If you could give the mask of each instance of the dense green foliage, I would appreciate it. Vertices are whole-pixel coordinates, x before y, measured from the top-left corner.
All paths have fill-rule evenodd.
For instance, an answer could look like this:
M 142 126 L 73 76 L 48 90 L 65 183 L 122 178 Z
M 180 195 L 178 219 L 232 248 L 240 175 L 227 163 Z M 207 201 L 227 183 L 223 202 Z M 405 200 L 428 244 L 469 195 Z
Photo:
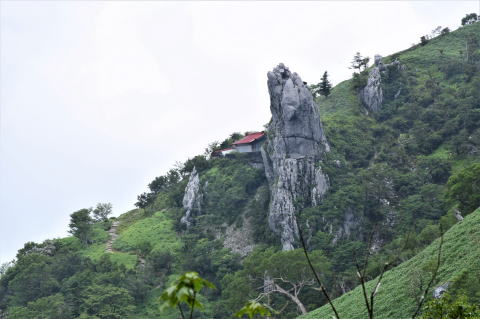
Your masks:
M 464 18 L 462 18 L 461 22 L 462 26 L 475 23 L 478 21 L 478 15 L 475 13 L 469 13 L 471 14 L 467 14 Z
M 284 252 L 268 248 L 259 248 L 243 260 L 243 269 L 235 273 L 225 276 L 222 282 L 224 289 L 224 300 L 221 304 L 225 311 L 223 318 L 229 316 L 229 309 L 240 309 L 245 302 L 245 298 L 254 299 L 260 299 L 265 303 L 269 303 L 272 308 L 276 310 L 277 305 L 283 305 L 294 302 L 290 306 L 283 309 L 282 316 L 288 317 L 295 316 L 298 306 L 295 302 L 293 297 L 295 290 L 299 291 L 298 297 L 303 306 L 307 309 L 311 309 L 324 301 L 314 289 L 314 282 L 313 275 L 305 262 L 303 251 L 299 249 Z M 331 278 L 331 266 L 320 251 L 314 251 L 312 255 L 314 267 L 321 272 L 323 279 Z M 306 300 L 310 301 L 308 303 L 302 302 Z M 269 293 L 264 293 L 266 288 Z M 289 292 L 289 295 L 284 292 Z
M 181 276 L 174 284 L 165 290 L 161 297 L 165 302 L 164 306 L 169 307 L 178 308 L 182 318 L 187 318 L 184 313 L 190 313 L 188 318 L 192 318 L 195 310 L 203 309 L 204 305 L 198 300 L 201 291 L 204 287 L 214 289 L 215 287 L 212 283 L 202 278 L 195 272 L 187 272 Z M 182 309 L 183 304 L 189 307 L 186 312 Z
M 206 172 L 202 178 L 208 182 L 209 186 L 205 201 L 205 208 L 209 213 L 207 217 L 214 217 L 204 222 L 216 224 L 226 222 L 230 224 L 235 221 L 245 207 L 250 197 L 255 194 L 256 189 L 265 181 L 262 171 L 254 168 L 245 163 L 238 162 L 233 165 L 231 159 L 217 159 L 216 165 Z
M 69 225 L 70 229 L 70 233 L 79 239 L 82 243 L 87 244 L 91 235 L 92 231 L 92 227 L 91 225 L 93 221 L 90 215 L 90 211 L 87 209 L 83 209 L 78 211 L 71 214 L 71 221 Z
M 107 221 L 112 212 L 112 204 L 108 203 L 98 203 L 96 207 L 92 210 L 93 216 L 96 221 Z
M 473 319 L 480 318 L 480 306 L 471 303 L 467 301 L 465 296 L 460 296 L 453 301 L 451 296 L 447 293 L 439 299 L 434 299 L 427 303 L 425 307 L 425 310 L 421 318 L 424 319 L 435 319 L 439 318 L 452 319 L 460 318 L 465 319 Z
M 383 106 L 379 112 L 367 114 L 358 97 L 358 91 L 367 83 L 369 58 L 356 54 L 352 66 L 356 72 L 352 79 L 339 84 L 317 99 L 322 120 L 331 150 L 319 165 L 329 175 L 330 187 L 320 206 L 305 208 L 298 216 L 298 221 L 307 238 L 307 248 L 332 298 L 345 294 L 335 302 L 346 317 L 358 318 L 364 315 L 364 307 L 357 286 L 355 260 L 371 252 L 366 278 L 372 279 L 379 274 L 386 260 L 396 267 L 386 273 L 376 305 L 380 317 L 402 318 L 396 311 L 412 311 L 421 288 L 432 272 L 431 260 L 438 245 L 438 223 L 446 230 L 443 261 L 436 284 L 453 281 L 449 291 L 453 298 L 465 294 L 468 303 L 480 303 L 480 286 L 478 268 L 479 251 L 471 247 L 478 247 L 479 212 L 471 213 L 479 206 L 480 142 L 480 23 L 467 24 L 453 33 L 443 30 L 426 42 L 384 59 L 384 64 L 397 60 L 402 67 L 389 67 L 382 74 Z M 194 311 L 194 318 L 222 319 L 231 317 L 241 309 L 240 315 L 253 316 L 270 311 L 275 318 L 292 318 L 325 304 L 325 297 L 318 291 L 301 250 L 279 251 L 279 238 L 270 231 L 267 215 L 270 195 L 264 171 L 258 168 L 259 158 L 251 155 L 239 154 L 222 157 L 209 156 L 216 150 L 231 146 L 242 134 L 234 133 L 223 141 L 211 143 L 203 155 L 198 155 L 153 180 L 148 186 L 148 191 L 138 196 L 137 208 L 116 218 L 107 219 L 112 208 L 103 203 L 95 209 L 83 209 L 71 214 L 70 230 L 73 236 L 37 244 L 27 243 L 11 267 L 0 271 L 0 313 L 7 312 L 10 318 L 152 318 L 178 319 L 178 309 L 160 309 L 162 292 L 167 287 L 183 282 L 181 274 L 194 271 L 217 287 L 203 291 L 195 301 L 205 306 L 201 312 Z M 199 174 L 202 190 L 202 211 L 188 229 L 179 221 L 183 215 L 182 200 L 189 177 L 194 167 Z M 464 301 L 455 299 L 444 304 L 428 303 L 425 315 L 442 307 L 454 309 Z M 467 218 L 454 226 L 456 208 Z M 328 314 L 329 308 L 324 307 L 314 313 Z M 187 293 L 176 301 L 191 301 Z M 119 236 L 110 243 L 112 231 Z
M 131 313 L 134 308 L 134 296 L 139 297 L 136 291 L 130 286 L 130 282 L 134 280 L 135 274 L 121 265 L 112 262 L 106 254 L 99 260 L 95 262 L 77 253 L 82 247 L 78 240 L 66 241 L 60 240 L 46 242 L 42 244 L 28 247 L 17 255 L 17 260 L 15 266 L 8 269 L 1 279 L 0 293 L 1 307 L 9 306 L 9 318 L 74 318 L 78 317 L 99 318 L 122 318 Z
M 480 207 L 480 163 L 475 163 L 465 168 L 453 175 L 451 177 L 448 182 L 448 196 L 454 201 L 458 201 L 460 211 L 468 214 L 478 207 Z
M 382 75 L 382 87 L 385 101 L 381 110 L 375 114 L 366 114 L 360 106 L 355 92 L 366 83 L 356 84 L 364 71 L 351 81 L 342 82 L 334 88 L 328 99 L 319 98 L 320 112 L 332 150 L 321 165 L 331 179 L 331 189 L 320 207 L 306 209 L 299 217 L 306 227 L 306 220 L 315 231 L 310 242 L 311 249 L 322 249 L 332 264 L 336 278 L 334 286 L 329 288 L 334 296 L 357 285 L 353 256 L 364 251 L 366 242 L 374 229 L 373 243 L 384 246 L 373 259 L 367 275 L 372 278 L 378 274 L 383 260 L 405 261 L 438 236 L 434 225 L 440 222 L 447 228 L 454 223 L 452 207 L 458 206 L 464 216 L 480 205 L 478 201 L 478 174 L 475 170 L 479 162 L 478 151 L 480 144 L 480 105 L 478 97 L 480 90 L 479 57 L 467 59 L 465 46 L 472 36 L 480 39 L 480 24 L 475 24 L 432 38 L 426 46 L 417 46 L 384 59 L 384 64 L 397 59 L 403 68 L 388 68 Z
M 447 282 L 452 282 L 454 287 L 449 287 L 454 297 L 456 293 L 460 296 L 465 294 L 469 294 L 467 302 L 478 305 L 480 286 L 478 280 L 480 273 L 479 261 L 480 257 L 480 234 L 478 230 L 480 226 L 480 208 L 445 233 L 440 266 L 437 279 L 432 288 Z M 380 289 L 376 296 L 375 308 L 376 312 L 376 318 L 410 318 L 414 311 L 421 292 L 420 286 L 425 286 L 431 277 L 432 265 L 438 252 L 439 240 L 436 240 L 416 256 L 393 269 L 385 273 Z M 344 295 L 334 301 L 341 318 L 366 318 L 366 312 L 360 286 Z M 326 305 L 301 318 L 307 319 L 312 318 L 331 318 L 331 309 Z M 474 280 L 466 284 L 462 278 L 467 272 Z M 366 284 L 370 290 L 376 283 L 375 279 Z M 434 307 L 435 302 L 428 304 L 427 308 Z M 431 288 L 427 299 L 431 299 Z
M 251 300 L 235 314 L 236 316 L 241 318 L 247 315 L 249 319 L 251 319 L 258 315 L 259 316 L 267 317 L 272 315 L 272 314 L 265 305 L 253 300 Z

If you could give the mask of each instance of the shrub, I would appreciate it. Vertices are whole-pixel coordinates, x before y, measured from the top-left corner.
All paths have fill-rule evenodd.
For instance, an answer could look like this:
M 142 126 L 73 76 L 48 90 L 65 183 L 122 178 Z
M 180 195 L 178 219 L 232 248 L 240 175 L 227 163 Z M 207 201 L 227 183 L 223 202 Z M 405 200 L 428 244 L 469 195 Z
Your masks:
M 480 206 L 480 163 L 475 163 L 468 166 L 451 176 L 448 182 L 448 189 L 447 196 L 452 202 L 456 202 L 459 204 L 459 208 L 462 213 L 467 214 L 473 211 Z

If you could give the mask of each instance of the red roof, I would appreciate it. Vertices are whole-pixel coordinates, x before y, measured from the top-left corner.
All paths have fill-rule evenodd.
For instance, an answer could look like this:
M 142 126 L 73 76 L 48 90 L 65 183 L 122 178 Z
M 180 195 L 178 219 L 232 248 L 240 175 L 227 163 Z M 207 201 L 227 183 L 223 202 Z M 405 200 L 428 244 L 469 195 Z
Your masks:
M 249 144 L 265 136 L 264 132 L 254 132 L 256 133 L 252 133 L 239 140 L 234 142 L 233 145 L 244 144 Z

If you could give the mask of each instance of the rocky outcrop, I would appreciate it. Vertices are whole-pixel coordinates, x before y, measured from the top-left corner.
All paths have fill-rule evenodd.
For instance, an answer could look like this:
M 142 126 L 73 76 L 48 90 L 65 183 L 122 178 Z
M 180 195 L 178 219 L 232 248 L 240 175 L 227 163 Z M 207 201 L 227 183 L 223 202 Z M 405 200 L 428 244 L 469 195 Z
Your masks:
M 286 66 L 280 64 L 268 73 L 268 86 L 270 97 L 270 107 L 272 115 L 272 119 L 268 127 L 267 140 L 262 149 L 262 154 L 267 178 L 269 182 L 271 197 L 269 212 L 269 225 L 272 230 L 280 235 L 283 250 L 290 250 L 294 248 L 294 244 L 297 233 L 295 214 L 301 208 L 317 205 L 328 188 L 328 179 L 318 165 L 329 148 L 320 120 L 317 106 L 313 100 L 312 94 L 300 77 L 295 73 L 291 72 Z
M 382 88 L 382 78 L 389 78 L 391 72 L 404 71 L 404 66 L 397 59 L 391 63 L 387 64 L 383 64 L 383 58 L 379 55 L 375 55 L 374 60 L 374 65 L 369 73 L 366 86 L 359 92 L 360 98 L 365 108 L 371 112 L 377 112 L 381 109 L 385 99 L 385 93 Z M 398 98 L 402 91 L 400 87 L 393 95 L 392 93 L 394 99 Z
M 448 287 L 451 285 L 451 282 L 447 282 L 434 288 L 434 290 L 432 294 L 433 296 L 433 298 L 437 299 L 441 298 L 444 293 L 447 292 Z
M 463 217 L 461 213 L 458 209 L 454 209 L 454 215 L 457 221 L 459 222 L 463 221 L 464 218 Z
M 249 255 L 256 248 L 255 237 L 255 231 L 258 226 L 255 223 L 251 216 L 264 212 L 269 202 L 269 191 L 267 185 L 262 185 L 257 188 L 254 196 L 250 198 L 250 199 L 243 210 L 233 223 L 229 225 L 225 223 L 218 229 L 212 230 L 215 234 L 215 238 L 223 240 L 223 246 L 242 257 Z
M 34 253 L 43 255 L 48 256 L 54 256 L 57 250 L 57 248 L 54 240 L 45 240 L 43 243 L 39 244 L 34 244 L 28 249 L 23 252 L 25 255 L 30 253 Z
M 360 97 L 362 102 L 366 109 L 372 112 L 377 112 L 381 109 L 383 101 L 383 92 L 381 86 L 381 68 L 383 68 L 382 57 L 376 54 L 374 59 L 375 63 L 368 76 L 367 84 L 360 92 Z
M 190 175 L 188 183 L 185 189 L 185 192 L 182 203 L 185 211 L 185 215 L 181 219 L 181 223 L 186 224 L 187 228 L 192 225 L 194 216 L 201 214 L 201 207 L 203 196 L 200 185 L 200 178 L 198 173 L 195 167 L 194 167 Z
M 244 257 L 254 250 L 255 244 L 253 238 L 254 227 L 250 218 L 245 218 L 243 215 L 242 226 L 237 228 L 235 224 L 230 225 L 226 228 L 224 236 L 224 247 L 230 249 L 233 253 L 237 253 L 242 257 Z
M 350 208 L 347 208 L 344 215 L 344 219 L 342 224 L 336 231 L 332 240 L 332 244 L 336 244 L 340 239 L 345 238 L 349 238 L 352 233 L 358 227 L 359 223 L 359 221 L 353 209 L 349 207 Z M 332 233 L 332 231 L 329 232 Z

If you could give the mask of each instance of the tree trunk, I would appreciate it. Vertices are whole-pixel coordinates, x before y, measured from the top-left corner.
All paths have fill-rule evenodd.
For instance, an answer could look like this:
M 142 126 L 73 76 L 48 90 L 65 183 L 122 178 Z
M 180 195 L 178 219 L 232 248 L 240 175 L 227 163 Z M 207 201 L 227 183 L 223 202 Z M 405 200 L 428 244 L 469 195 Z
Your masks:
M 306 308 L 305 307 L 301 301 L 299 300 L 297 296 L 292 294 L 285 290 L 277 284 L 275 284 L 275 290 L 285 295 L 291 299 L 298 307 L 298 308 L 302 314 L 306 314 L 307 312 Z

